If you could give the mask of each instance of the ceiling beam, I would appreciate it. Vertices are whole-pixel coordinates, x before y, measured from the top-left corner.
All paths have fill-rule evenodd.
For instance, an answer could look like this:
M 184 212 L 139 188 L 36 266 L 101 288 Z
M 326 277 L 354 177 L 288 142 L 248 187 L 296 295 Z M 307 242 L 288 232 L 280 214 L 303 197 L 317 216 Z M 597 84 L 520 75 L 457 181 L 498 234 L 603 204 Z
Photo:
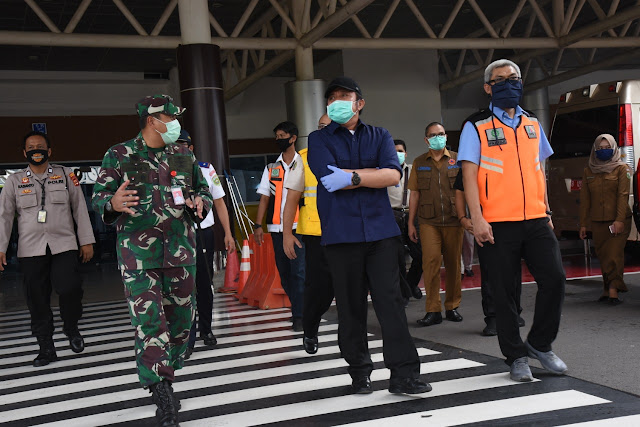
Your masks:
M 640 55 L 640 49 L 631 49 L 592 64 L 577 68 L 555 75 L 551 77 L 528 84 L 524 86 L 525 93 L 552 85 L 596 71 L 608 68 L 629 59 Z
M 71 19 L 65 28 L 63 33 L 72 33 L 74 30 L 92 1 L 93 0 L 82 0 L 81 4 L 79 5 Z
M 51 32 L 55 33 L 59 33 L 61 32 L 58 28 L 48 16 L 38 5 L 34 0 L 24 0 L 25 2 L 33 11 L 47 27 Z
M 631 6 L 613 16 L 578 29 L 566 35 L 556 39 L 558 44 L 556 50 L 566 47 L 581 47 L 579 42 L 592 36 L 624 24 L 626 22 L 640 18 L 640 6 Z M 475 80 L 481 78 L 484 73 L 484 69 L 480 68 L 467 74 L 440 84 L 440 90 L 444 91 Z M 537 49 L 517 54 L 509 58 L 515 62 L 525 61 L 550 52 L 556 49 Z M 605 39 L 607 43 L 612 43 L 619 38 L 620 37 Z M 606 45 L 611 47 L 611 44 Z
M 155 36 L 159 35 L 177 5 L 178 1 L 176 0 L 171 0 L 165 9 L 163 13 L 156 24 L 150 35 Z
M 135 30 L 142 36 L 147 36 L 148 34 L 146 31 L 137 20 L 134 16 L 124 4 L 121 0 L 112 0 L 113 2 L 118 8 Z

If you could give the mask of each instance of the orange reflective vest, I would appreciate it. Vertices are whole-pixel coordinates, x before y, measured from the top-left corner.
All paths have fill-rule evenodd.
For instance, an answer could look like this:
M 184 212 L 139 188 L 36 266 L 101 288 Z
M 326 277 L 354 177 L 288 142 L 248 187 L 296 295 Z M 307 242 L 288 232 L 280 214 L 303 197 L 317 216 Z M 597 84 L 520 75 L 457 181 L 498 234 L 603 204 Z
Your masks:
M 545 177 L 539 160 L 539 138 L 540 126 L 537 118 L 527 112 L 520 116 L 520 122 L 515 130 L 502 122 L 488 110 L 484 110 L 467 119 L 476 127 L 481 145 L 481 153 L 477 179 L 480 201 L 484 218 L 489 222 L 518 221 L 546 217 L 545 192 Z
M 281 213 L 285 200 L 283 200 L 283 187 L 285 176 L 285 170 L 280 161 L 268 165 L 269 177 L 269 185 L 271 196 L 268 203 L 266 220 L 267 224 L 278 225 L 282 223 Z M 299 208 L 297 208 L 294 223 L 298 222 Z

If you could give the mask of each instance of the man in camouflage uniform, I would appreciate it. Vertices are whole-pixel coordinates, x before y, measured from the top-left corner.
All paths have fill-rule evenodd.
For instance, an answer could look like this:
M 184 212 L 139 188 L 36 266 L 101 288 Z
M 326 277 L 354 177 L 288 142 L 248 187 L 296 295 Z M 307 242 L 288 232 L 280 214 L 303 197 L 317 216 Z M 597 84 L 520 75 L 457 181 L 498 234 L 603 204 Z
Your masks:
M 94 188 L 93 205 L 96 211 L 100 212 L 106 224 L 116 224 L 118 260 L 132 322 L 136 330 L 135 349 L 139 379 L 144 388 L 150 388 L 158 409 L 156 413 L 160 426 L 177 426 L 177 412 L 180 405 L 173 395 L 174 370 L 182 368 L 189 334 L 194 315 L 194 286 L 196 269 L 194 220 L 196 215 L 201 219 L 211 207 L 212 199 L 208 187 L 194 156 L 187 147 L 175 143 L 180 133 L 180 125 L 176 118 L 184 112 L 167 95 L 156 95 L 145 98 L 136 104 L 141 131 L 134 139 L 111 147 L 104 156 L 102 167 Z

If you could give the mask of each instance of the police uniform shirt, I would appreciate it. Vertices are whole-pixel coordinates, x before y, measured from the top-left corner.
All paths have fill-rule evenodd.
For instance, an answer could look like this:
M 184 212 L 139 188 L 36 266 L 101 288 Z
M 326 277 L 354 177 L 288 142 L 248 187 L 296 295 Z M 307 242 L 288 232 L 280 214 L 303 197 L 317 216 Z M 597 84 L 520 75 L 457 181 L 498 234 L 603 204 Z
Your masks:
M 0 195 L 0 251 L 6 252 L 15 215 L 17 214 L 19 239 L 18 244 L 18 257 L 44 256 L 48 245 L 52 254 L 56 254 L 78 249 L 78 241 L 81 246 L 95 243 L 94 237 L 84 196 L 77 178 L 70 169 L 50 164 L 45 174 L 37 175 L 28 167 L 9 176 Z M 38 215 L 41 210 L 46 211 L 46 222 L 38 222 Z M 74 220 L 77 225 L 77 238 L 74 229 Z M 42 207 L 43 193 L 44 185 L 44 208 Z
M 199 162 L 199 166 L 206 181 L 213 199 L 214 200 L 220 199 L 226 195 L 219 178 L 214 168 L 210 163 L 204 162 Z M 210 210 L 206 217 L 200 224 L 200 228 L 204 229 L 213 226 L 215 221 L 214 218 L 213 210 Z
M 409 203 L 410 191 L 407 187 L 407 193 L 406 197 L 405 206 L 403 206 L 403 195 L 405 187 L 405 180 L 409 178 L 411 171 L 412 165 L 404 163 L 402 166 L 403 174 L 398 185 L 394 186 L 387 187 L 387 190 L 390 202 L 392 208 L 398 209 L 407 207 Z
M 282 154 L 278 157 L 275 163 L 281 162 L 284 170 L 283 186 L 280 210 L 280 218 L 284 218 L 284 208 L 286 201 L 288 191 L 286 185 L 290 171 L 297 169 L 303 170 L 303 163 L 300 155 L 296 152 L 290 165 L 288 165 L 283 161 Z M 269 171 L 268 167 L 265 167 L 260 184 L 257 189 L 257 193 L 264 196 L 273 197 L 269 188 Z M 283 228 L 282 224 L 267 224 L 267 232 L 282 232 Z M 293 222 L 293 227 L 294 231 L 297 227 L 297 222 Z

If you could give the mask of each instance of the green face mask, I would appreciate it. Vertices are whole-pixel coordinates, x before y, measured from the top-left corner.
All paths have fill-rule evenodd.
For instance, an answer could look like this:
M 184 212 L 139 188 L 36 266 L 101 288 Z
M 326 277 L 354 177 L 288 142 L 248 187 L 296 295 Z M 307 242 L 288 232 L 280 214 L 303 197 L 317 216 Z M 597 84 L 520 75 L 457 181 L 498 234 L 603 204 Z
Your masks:
M 441 150 L 445 148 L 447 139 L 445 135 L 436 135 L 436 136 L 429 138 L 428 137 L 429 147 L 432 149 L 438 151 L 436 150 Z
M 397 152 L 398 159 L 400 164 L 402 165 L 405 161 L 406 157 L 406 153 L 402 152 Z
M 176 142 L 179 136 L 180 136 L 181 128 L 180 122 L 176 119 L 165 123 L 160 120 L 153 117 L 156 120 L 166 125 L 167 131 L 163 133 L 156 130 L 161 136 L 162 140 L 167 144 Z

